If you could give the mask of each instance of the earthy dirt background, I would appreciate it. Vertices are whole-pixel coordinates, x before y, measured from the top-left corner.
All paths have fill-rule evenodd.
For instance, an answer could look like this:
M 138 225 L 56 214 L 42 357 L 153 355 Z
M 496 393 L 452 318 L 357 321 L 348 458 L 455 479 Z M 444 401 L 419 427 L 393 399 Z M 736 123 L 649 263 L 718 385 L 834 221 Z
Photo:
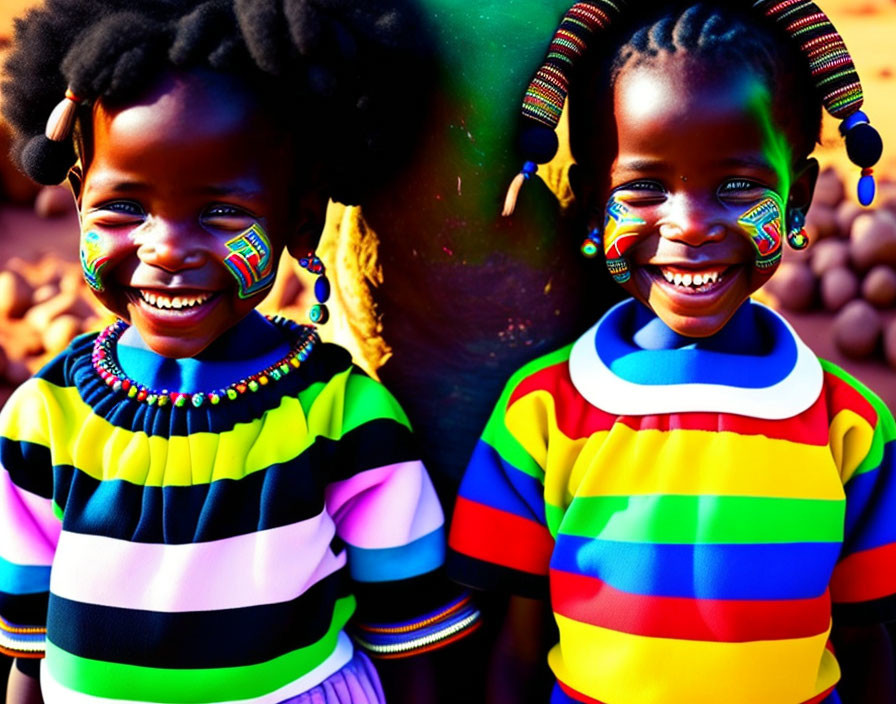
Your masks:
M 30 289 L 32 308 L 25 317 L 3 318 L 6 302 L 0 301 L 0 404 L 6 399 L 10 389 L 38 366 L 72 334 L 103 324 L 102 312 L 91 309 L 89 297 L 78 282 L 76 216 L 62 193 L 43 193 L 38 205 L 45 218 L 37 214 L 31 203 L 38 191 L 3 169 L 0 173 L 0 190 L 5 197 L 0 203 L 0 271 L 13 273 L 10 277 L 0 273 L 0 299 L 25 281 Z M 876 172 L 896 178 L 896 50 L 893 39 L 896 34 L 896 0 L 827 0 L 821 3 L 845 38 L 857 64 L 866 91 L 866 109 L 888 145 Z M 840 363 L 879 392 L 891 406 L 896 409 L 896 372 L 885 364 L 880 353 L 872 361 L 847 359 L 835 347 L 831 330 L 833 318 L 829 312 L 786 313 L 817 353 Z M 348 316 L 336 314 L 326 334 L 349 347 L 375 371 L 377 359 L 387 357 L 370 325 L 360 325 Z M 853 198 L 858 170 L 847 161 L 834 121 L 827 119 L 822 143 L 816 154 L 823 165 L 835 168 L 845 181 L 847 198 Z M 266 303 L 269 310 L 279 309 L 303 318 L 302 278 L 285 262 L 277 289 Z M 341 234 L 359 223 L 355 210 L 332 206 L 321 250 L 338 252 Z M 0 46 L 11 37 L 12 18 L 34 3 L 30 0 L 4 0 L 0 8 Z

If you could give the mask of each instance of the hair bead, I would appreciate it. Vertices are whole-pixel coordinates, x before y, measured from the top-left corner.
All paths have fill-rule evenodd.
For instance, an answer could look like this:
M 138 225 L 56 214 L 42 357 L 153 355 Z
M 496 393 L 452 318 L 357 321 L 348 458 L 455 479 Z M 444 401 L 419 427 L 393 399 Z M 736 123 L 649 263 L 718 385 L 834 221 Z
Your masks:
M 33 180 L 44 185 L 55 185 L 61 183 L 76 160 L 71 138 L 78 108 L 82 101 L 69 87 L 63 99 L 52 110 L 45 127 L 44 134 L 32 137 L 23 148 L 20 158 L 22 169 Z
M 566 13 L 552 40 L 545 60 L 530 83 L 523 100 L 522 113 L 525 123 L 521 134 L 520 145 L 525 158 L 523 170 L 513 179 L 506 195 L 502 216 L 513 214 L 520 189 L 537 169 L 537 163 L 547 163 L 556 154 L 558 143 L 554 130 L 559 122 L 568 89 L 569 75 L 577 60 L 585 51 L 592 36 L 612 24 L 627 4 L 626 0 L 592 0 L 574 4 Z M 554 134 L 552 140 L 548 133 Z
M 22 169 L 30 179 L 43 185 L 56 185 L 64 181 L 68 172 L 77 159 L 71 140 L 55 141 L 48 138 L 42 133 L 31 138 L 26 144 L 19 157 Z
M 79 103 L 69 98 L 67 93 L 65 98 L 59 103 L 56 106 L 51 113 L 46 125 L 45 132 L 46 137 L 53 141 L 60 142 L 68 139 L 71 135 Z
M 857 192 L 858 200 L 862 205 L 867 206 L 873 202 L 876 190 L 872 167 L 879 159 L 882 153 L 883 147 L 882 139 L 876 129 L 870 125 L 867 115 L 861 111 L 856 111 L 842 121 L 839 129 L 844 138 L 848 155 L 851 161 L 862 168 L 861 176 L 858 183 Z
M 872 203 L 876 192 L 876 187 L 873 175 L 873 171 L 870 167 L 862 170 L 862 174 L 858 182 L 857 191 L 858 200 L 862 205 L 867 206 Z
M 524 164 L 520 172 L 515 176 L 510 185 L 506 195 L 502 215 L 506 217 L 513 214 L 518 199 L 519 193 L 526 181 L 530 179 L 533 174 L 537 172 L 538 164 L 531 160 L 527 160 Z
M 868 123 L 859 123 L 846 132 L 845 137 L 847 153 L 851 161 L 862 168 L 869 168 L 875 165 L 881 156 L 883 148 L 882 140 L 876 129 Z
M 554 129 L 542 124 L 532 124 L 524 128 L 520 136 L 519 143 L 522 152 L 530 157 L 530 161 L 540 164 L 549 162 L 557 152 L 559 145 L 558 137 Z

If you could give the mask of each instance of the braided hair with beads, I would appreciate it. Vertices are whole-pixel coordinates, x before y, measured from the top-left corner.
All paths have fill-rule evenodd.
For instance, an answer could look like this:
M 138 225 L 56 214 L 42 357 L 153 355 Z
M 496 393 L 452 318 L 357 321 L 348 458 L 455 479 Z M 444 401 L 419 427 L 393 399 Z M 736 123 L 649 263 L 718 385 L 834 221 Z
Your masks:
M 839 119 L 849 158 L 863 170 L 857 193 L 863 206 L 872 203 L 875 189 L 872 168 L 882 154 L 882 140 L 861 109 L 863 99 L 862 88 L 852 60 L 839 33 L 816 4 L 807 0 L 741 0 L 735 3 L 634 3 L 624 0 L 594 0 L 574 4 L 565 15 L 552 40 L 545 60 L 532 80 L 523 99 L 520 147 L 526 162 L 510 187 L 504 205 L 504 215 L 512 214 L 521 186 L 537 169 L 537 164 L 549 161 L 557 151 L 555 130 L 572 81 L 598 55 L 635 24 L 633 35 L 615 54 L 611 82 L 625 63 L 665 51 L 718 52 L 717 56 L 734 58 L 759 70 L 773 86 L 787 85 L 796 92 L 791 102 L 803 118 L 803 131 L 797 134 L 800 150 L 808 154 L 820 131 L 820 106 Z M 802 66 L 801 76 L 790 70 L 794 64 Z M 652 24 L 642 24 L 647 16 Z

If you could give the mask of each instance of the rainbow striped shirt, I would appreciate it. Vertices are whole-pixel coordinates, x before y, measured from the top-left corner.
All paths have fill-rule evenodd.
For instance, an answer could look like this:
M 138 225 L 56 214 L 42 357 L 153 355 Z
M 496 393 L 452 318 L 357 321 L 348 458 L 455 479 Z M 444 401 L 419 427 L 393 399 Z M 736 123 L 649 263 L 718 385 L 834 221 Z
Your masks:
M 793 704 L 833 699 L 840 671 L 828 640 L 833 616 L 856 624 L 896 617 L 896 482 L 893 475 L 896 426 L 889 411 L 875 395 L 836 366 L 817 359 L 777 314 L 757 304 L 747 304 L 772 351 L 754 356 L 700 348 L 645 350 L 632 343 L 633 300 L 617 305 L 573 345 L 531 362 L 510 380 L 478 444 L 461 485 L 449 542 L 449 569 L 462 583 L 535 597 L 549 595 L 561 638 L 548 657 L 558 682 L 553 701 L 684 704 Z
M 347 352 L 333 345 L 319 345 L 301 368 L 230 403 L 202 407 L 150 406 L 109 390 L 90 364 L 93 336 L 84 336 L 16 391 L 0 413 L 0 648 L 16 657 L 46 655 L 41 668 L 41 686 L 47 704 L 109 704 L 113 702 L 230 702 L 276 704 L 317 685 L 352 659 L 353 646 L 344 629 L 357 605 L 373 619 L 370 641 L 386 654 L 407 654 L 471 626 L 469 615 L 442 634 L 432 624 L 444 622 L 442 605 L 453 599 L 436 579 L 444 558 L 443 513 L 412 439 L 408 421 L 392 395 L 353 366 Z M 448 606 L 454 617 L 467 607 L 456 600 Z M 389 603 L 365 603 L 365 596 Z

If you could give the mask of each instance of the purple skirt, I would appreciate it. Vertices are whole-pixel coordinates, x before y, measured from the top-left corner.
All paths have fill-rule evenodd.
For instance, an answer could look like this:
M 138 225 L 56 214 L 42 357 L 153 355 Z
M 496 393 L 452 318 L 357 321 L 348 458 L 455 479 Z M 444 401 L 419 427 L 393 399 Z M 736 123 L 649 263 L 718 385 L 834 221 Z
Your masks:
M 352 660 L 317 686 L 297 696 L 284 701 L 280 704 L 386 704 L 379 678 L 374 667 L 366 655 L 356 649 Z

